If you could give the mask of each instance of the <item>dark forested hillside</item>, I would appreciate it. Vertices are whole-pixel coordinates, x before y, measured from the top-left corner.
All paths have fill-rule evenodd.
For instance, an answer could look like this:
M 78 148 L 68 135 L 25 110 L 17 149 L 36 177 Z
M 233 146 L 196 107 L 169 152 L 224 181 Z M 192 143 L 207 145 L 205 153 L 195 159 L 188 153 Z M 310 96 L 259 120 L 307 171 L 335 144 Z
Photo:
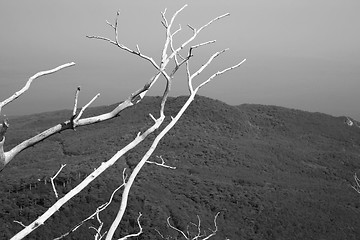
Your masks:
M 118 236 L 137 231 L 136 219 L 139 211 L 143 213 L 141 220 L 145 232 L 137 239 L 162 239 L 156 230 L 167 236 L 176 236 L 176 232 L 167 227 L 166 218 L 170 216 L 175 226 L 185 230 L 188 223 L 197 221 L 196 215 L 200 216 L 204 229 L 213 228 L 213 216 L 220 210 L 218 221 L 219 232 L 212 239 L 331 239 L 358 239 L 360 235 L 360 196 L 351 187 L 354 172 L 360 172 L 360 128 L 345 124 L 345 118 L 272 106 L 247 104 L 233 106 L 204 97 L 197 97 L 183 117 L 162 141 L 152 159 L 161 155 L 169 165 L 176 166 L 176 171 L 153 165 L 145 166 L 132 189 L 125 218 L 117 232 Z M 53 204 L 56 200 L 49 180 L 57 171 L 62 163 L 67 165 L 56 179 L 58 193 L 62 196 L 78 183 L 95 168 L 110 157 L 153 122 L 147 113 L 158 114 L 159 97 L 147 97 L 138 105 L 123 112 L 120 117 L 101 123 L 58 134 L 19 154 L 0 174 L 0 239 L 7 239 L 23 228 L 13 220 L 28 224 Z M 150 144 L 151 137 L 137 148 L 123 156 L 113 168 L 107 171 L 32 234 L 28 239 L 53 239 L 66 232 L 108 200 L 113 190 L 122 183 L 122 168 L 132 169 Z M 59 111 L 9 119 L 10 127 L 7 134 L 6 149 L 45 129 L 68 119 L 71 115 L 71 111 Z M 92 239 L 95 232 L 89 226 L 97 226 L 97 221 L 91 221 L 65 239 Z M 105 230 L 114 218 L 119 206 L 120 196 L 119 192 L 110 207 L 100 215 L 105 222 Z M 170 98 L 165 114 L 174 116 L 186 97 Z M 87 114 L 103 113 L 111 109 L 116 105 L 89 109 Z

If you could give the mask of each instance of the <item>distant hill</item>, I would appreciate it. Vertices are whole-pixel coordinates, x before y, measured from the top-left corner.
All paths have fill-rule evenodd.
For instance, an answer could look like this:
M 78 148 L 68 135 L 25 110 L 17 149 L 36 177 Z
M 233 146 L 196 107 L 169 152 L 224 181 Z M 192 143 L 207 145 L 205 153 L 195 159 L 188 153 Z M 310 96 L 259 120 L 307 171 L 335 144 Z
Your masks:
M 204 97 L 197 97 L 179 122 L 162 141 L 152 159 L 156 161 L 156 155 L 161 155 L 170 165 L 177 166 L 176 171 L 152 165 L 145 165 L 132 190 L 126 215 L 117 232 L 118 236 L 137 231 L 136 219 L 139 211 L 143 213 L 142 222 L 144 233 L 137 239 L 162 239 L 155 229 L 166 235 L 176 236 L 174 232 L 166 226 L 166 219 L 169 215 L 176 226 L 185 230 L 187 223 L 197 221 L 196 214 L 201 217 L 203 226 L 213 228 L 213 218 L 217 211 L 221 211 L 218 221 L 219 232 L 213 239 L 317 239 L 358 239 L 360 235 L 360 196 L 351 188 L 354 172 L 360 173 L 360 128 L 347 125 L 345 117 L 337 117 L 274 106 L 247 104 L 233 106 Z M 57 187 L 61 197 L 102 162 L 106 160 L 152 123 L 147 113 L 158 114 L 159 97 L 147 97 L 138 105 L 125 111 L 116 119 L 56 135 L 17 156 L 0 174 L 0 239 L 7 239 L 22 228 L 15 220 L 28 224 L 55 202 L 49 179 L 59 168 L 62 163 L 68 164 L 57 178 Z M 66 232 L 91 213 L 101 204 L 107 201 L 112 191 L 121 183 L 123 166 L 132 169 L 150 144 L 151 136 L 136 149 L 128 153 L 111 169 L 106 172 L 31 235 L 28 239 L 52 239 Z M 7 134 L 6 147 L 10 147 L 46 128 L 67 120 L 71 115 L 71 111 L 59 111 L 9 119 L 11 126 Z M 116 194 L 114 203 L 100 216 L 105 222 L 105 230 L 114 218 L 119 206 L 120 194 Z M 94 221 L 80 228 L 66 239 L 92 239 L 95 232 L 89 228 Z M 166 116 L 174 116 L 186 97 L 170 98 L 166 110 Z M 88 109 L 87 115 L 103 113 L 112 109 L 115 105 Z

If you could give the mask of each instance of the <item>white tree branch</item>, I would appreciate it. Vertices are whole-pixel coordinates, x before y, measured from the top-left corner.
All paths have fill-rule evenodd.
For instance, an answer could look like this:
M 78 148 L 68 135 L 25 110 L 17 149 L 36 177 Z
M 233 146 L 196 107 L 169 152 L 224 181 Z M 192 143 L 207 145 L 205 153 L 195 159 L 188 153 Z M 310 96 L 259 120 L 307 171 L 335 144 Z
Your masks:
M 170 221 L 170 217 L 167 218 L 167 223 L 169 226 L 169 227 L 182 234 L 185 239 L 189 240 L 189 237 L 181 230 L 172 225 L 171 225 Z
M 169 227 L 181 234 L 182 234 L 185 239 L 190 240 L 207 240 L 214 236 L 217 233 L 218 229 L 217 223 L 217 219 L 220 213 L 219 211 L 215 216 L 213 221 L 214 223 L 215 229 L 213 230 L 209 228 L 209 229 L 211 232 L 211 233 L 207 235 L 205 230 L 202 235 L 201 231 L 201 220 L 199 216 L 197 215 L 198 222 L 197 224 L 193 223 L 189 223 L 193 225 L 197 228 L 197 232 L 196 235 L 192 236 L 191 235 L 189 224 L 187 227 L 186 233 L 180 229 L 174 226 L 170 223 L 170 217 L 167 218 L 167 223 Z M 156 231 L 163 237 L 164 239 L 163 235 L 160 234 L 160 232 Z
M 143 232 L 143 229 L 140 222 L 140 218 L 142 215 L 141 211 L 140 213 L 139 211 L 139 217 L 138 215 L 137 222 L 139 227 L 139 231 L 136 233 L 127 235 L 117 240 L 127 240 L 128 238 L 140 236 Z
M 123 183 L 113 191 L 108 201 L 105 203 L 99 206 L 94 213 L 93 212 L 90 216 L 83 220 L 75 226 L 69 231 L 61 236 L 54 239 L 54 240 L 58 240 L 62 239 L 70 234 L 74 232 L 86 222 L 92 219 L 96 216 L 100 225 L 98 228 L 92 227 L 94 229 L 99 232 L 101 232 L 102 222 L 100 219 L 99 214 L 109 206 L 112 202 L 114 196 L 116 192 L 124 186 L 126 181 L 126 176 L 125 171 L 126 173 L 126 168 L 124 168 L 123 171 L 123 175 L 122 179 Z M 100 227 L 100 231 L 98 231 L 99 229 Z
M 0 113 L 1 113 L 2 106 L 3 107 L 9 103 L 13 101 L 19 97 L 25 92 L 28 90 L 32 82 L 36 79 L 42 76 L 43 76 L 54 73 L 62 69 L 75 65 L 74 61 L 70 63 L 67 63 L 59 66 L 50 70 L 48 70 L 42 71 L 37 73 L 31 77 L 29 79 L 26 83 L 24 87 L 15 93 L 11 96 L 0 103 Z
M 62 164 L 60 168 L 56 174 L 54 176 L 50 178 L 53 190 L 56 198 L 58 199 L 58 195 L 54 182 L 54 180 L 66 165 L 67 164 Z
M 160 163 L 152 161 L 149 161 L 148 159 L 147 163 L 152 164 L 153 164 L 163 167 L 172 169 L 176 169 L 176 167 L 167 165 L 162 157 L 163 156 L 156 156 L 162 160 L 162 162 Z
M 214 219 L 214 223 L 215 229 L 213 230 L 210 229 L 211 232 L 212 230 L 212 233 L 201 240 L 205 240 L 209 239 L 216 234 L 218 230 L 217 221 L 217 217 L 219 216 L 220 212 L 219 212 L 215 215 Z
M 208 83 L 213 79 L 218 76 L 226 72 L 236 68 L 240 66 L 240 65 L 246 61 L 246 59 L 243 60 L 239 63 L 231 67 L 225 69 L 214 74 L 209 78 L 198 86 L 195 90 L 196 91 Z
M 205 42 L 198 44 L 197 44 L 193 46 L 190 47 L 193 49 L 206 45 L 211 44 L 216 42 L 216 40 L 212 40 Z
M 73 114 L 70 120 L 64 122 L 46 130 L 35 136 L 22 142 L 7 152 L 4 152 L 3 145 L 5 140 L 4 136 L 9 125 L 5 119 L 1 126 L 0 131 L 0 138 L 2 135 L 2 141 L 0 141 L 0 171 L 19 153 L 27 148 L 32 146 L 55 134 L 63 131 L 69 129 L 74 129 L 74 118 L 77 116 Z M 110 112 L 96 116 L 80 119 L 77 117 L 75 125 L 78 127 L 92 124 L 108 120 L 118 116 L 123 110 L 136 104 L 142 100 L 145 95 L 152 85 L 160 75 L 158 72 L 151 80 L 140 89 L 131 94 L 126 100 L 121 103 L 114 109 Z M 76 112 L 78 93 L 79 90 L 77 90 L 75 97 L 74 111 Z M 82 109 L 82 113 L 86 108 L 86 107 L 94 101 L 96 97 L 87 105 Z
M 107 169 L 113 165 L 117 160 L 127 152 L 136 146 L 146 138 L 150 134 L 159 128 L 164 119 L 164 116 L 161 116 L 156 122 L 143 133 L 139 135 L 132 141 L 130 143 L 120 150 L 111 158 L 108 161 L 104 162 L 80 183 L 74 188 L 61 198 L 51 207 L 37 219 L 21 231 L 11 238 L 12 240 L 21 239 L 23 238 L 43 224 L 49 218 L 62 206 L 81 191 Z
M 172 53 L 169 57 L 169 59 L 173 57 L 181 50 L 196 38 L 199 33 L 205 28 L 207 27 L 214 22 L 219 20 L 230 15 L 231 14 L 227 14 L 229 13 L 222 15 L 213 19 L 206 24 L 201 27 L 197 30 L 189 25 L 188 25 L 192 30 L 193 28 L 193 35 L 179 47 L 173 52 Z
M 74 128 L 77 125 L 80 118 L 85 110 L 100 96 L 100 93 L 99 93 L 91 99 L 85 106 L 83 106 L 79 113 L 73 121 L 74 121 Z
M 18 224 L 25 228 L 27 226 L 20 221 L 14 220 L 13 220 L 13 222 Z
M 111 24 L 110 22 L 106 21 L 106 23 L 114 29 L 115 40 L 112 40 L 108 38 L 99 36 L 89 36 L 91 35 L 86 36 L 87 38 L 94 39 L 103 40 L 115 45 L 121 49 L 130 53 L 138 56 L 148 61 L 159 71 L 160 71 L 160 67 L 156 64 L 155 60 L 150 57 L 143 55 L 143 53 L 142 55 L 137 45 L 137 51 L 135 51 L 127 47 L 119 42 L 118 35 L 118 23 L 120 12 L 118 9 L 116 16 L 115 23 L 116 24 Z
M 44 71 L 41 71 L 30 77 L 23 88 L 16 92 L 11 96 L 0 103 L 0 114 L 2 109 L 2 108 L 11 102 L 17 99 L 29 89 L 33 81 L 39 77 L 54 73 L 62 69 L 75 65 L 75 62 L 70 62 L 72 63 L 68 63 L 64 64 L 52 69 Z M 5 140 L 5 135 L 7 130 L 9 126 L 6 119 L 5 119 L 1 125 L 0 123 L 0 172 L 6 164 L 13 158 L 12 154 L 8 152 L 4 152 L 3 147 Z
M 172 53 L 168 57 L 166 53 L 173 36 L 179 31 L 179 29 L 172 33 L 171 32 L 171 28 L 176 16 L 188 5 L 185 5 L 175 13 L 169 23 L 167 20 L 163 23 L 166 25 L 166 39 L 162 53 L 162 58 L 160 66 L 151 58 L 141 53 L 138 46 L 136 52 L 118 42 L 118 33 L 117 28 L 118 24 L 119 10 L 114 24 L 108 24 L 115 30 L 115 41 L 109 39 L 104 37 L 94 36 L 88 36 L 88 38 L 93 38 L 107 41 L 126 51 L 136 55 L 151 62 L 151 63 L 158 71 L 143 88 L 139 89 L 130 95 L 126 100 L 121 103 L 114 109 L 110 112 L 96 116 L 82 119 L 77 115 L 75 124 L 74 120 L 75 116 L 73 115 L 71 119 L 46 130 L 39 134 L 31 138 L 24 141 L 7 152 L 4 152 L 1 146 L 5 143 L 0 142 L 0 171 L 20 152 L 55 134 L 68 129 L 74 129 L 74 122 L 76 127 L 88 125 L 108 120 L 118 116 L 121 111 L 141 101 L 148 91 L 162 74 L 167 80 L 167 84 L 170 84 L 169 80 L 171 79 L 182 64 L 187 63 L 191 56 L 191 54 L 180 63 L 177 64 L 169 76 L 166 72 L 165 69 L 170 59 L 178 55 L 181 49 L 182 49 L 192 41 L 193 41 L 199 32 L 214 22 L 229 15 L 227 14 L 215 18 L 195 31 L 192 37 L 191 37 L 179 47 L 176 49 L 172 48 Z M 40 72 L 32 77 L 24 88 L 13 96 L 0 104 L 0 108 L 5 105 L 14 98 L 20 96 L 18 95 L 27 90 L 32 80 L 40 76 L 57 71 L 65 67 L 71 66 L 75 63 L 69 63 L 48 71 Z M 6 128 L 2 128 L 2 132 L 0 129 L 0 137 Z M 165 20 L 165 10 L 162 15 Z M 77 97 L 75 101 L 77 102 Z
M 79 86 L 76 91 L 75 96 L 74 102 L 73 113 L 73 118 L 75 118 L 77 112 L 78 98 L 80 90 L 80 86 Z
M 78 90 L 76 94 L 73 115 L 71 119 L 39 134 L 34 137 L 23 142 L 9 151 L 4 153 L 0 151 L 0 158 L 4 154 L 4 166 L 18 153 L 24 149 L 37 143 L 54 134 L 73 127 L 74 121 L 76 119 L 76 126 L 81 126 L 103 121 L 116 117 L 124 109 L 140 102 L 151 87 L 162 74 L 166 80 L 166 86 L 164 90 L 160 106 L 159 117 L 150 116 L 154 122 L 144 133 L 139 132 L 135 139 L 115 154 L 110 159 L 103 163 L 89 175 L 77 186 L 61 198 L 51 207 L 37 219 L 13 237 L 12 239 L 21 239 L 43 224 L 49 218 L 63 205 L 82 190 L 107 169 L 113 165 L 119 158 L 139 144 L 150 134 L 157 130 L 163 122 L 165 118 L 164 111 L 165 106 L 171 87 L 172 79 L 179 67 L 185 63 L 187 67 L 188 83 L 190 91 L 188 98 L 176 115 L 160 132 L 155 138 L 148 150 L 141 159 L 131 173 L 126 183 L 123 175 L 124 185 L 120 207 L 116 217 L 106 235 L 107 240 L 112 239 L 115 231 L 121 221 L 127 206 L 129 193 L 135 179 L 142 168 L 146 163 L 155 150 L 160 141 L 177 122 L 194 99 L 199 89 L 208 83 L 214 78 L 241 65 L 245 60 L 238 64 L 214 74 L 209 78 L 194 88 L 192 82 L 193 78 L 199 75 L 210 63 L 215 58 L 226 50 L 215 53 L 198 71 L 191 75 L 188 67 L 192 49 L 209 44 L 215 41 L 210 41 L 195 45 L 190 48 L 188 57 L 184 58 L 179 63 L 175 58 L 175 66 L 170 75 L 165 70 L 170 59 L 180 55 L 180 51 L 192 41 L 198 34 L 202 30 L 214 22 L 229 15 L 225 14 L 212 20 L 198 29 L 190 27 L 193 31 L 193 35 L 176 49 L 172 45 L 173 37 L 179 30 L 171 33 L 171 27 L 177 14 L 181 12 L 187 5 L 185 5 L 174 14 L 169 22 L 165 16 L 166 9 L 162 14 L 163 24 L 166 29 L 166 38 L 162 53 L 160 65 L 157 65 L 153 59 L 141 53 L 138 45 L 135 51 L 130 49 L 118 42 L 118 13 L 114 24 L 107 23 L 115 30 L 115 41 L 107 38 L 94 36 L 88 36 L 88 38 L 93 38 L 107 41 L 126 51 L 136 55 L 151 62 L 157 71 L 153 78 L 142 88 L 131 94 L 128 99 L 117 106 L 113 111 L 97 116 L 88 118 L 80 119 L 81 115 L 88 105 L 90 105 L 95 98 L 88 103 L 80 112 L 76 117 Z M 101 238 L 105 235 L 101 233 L 102 225 L 98 210 L 94 213 L 98 218 L 100 225 L 96 230 L 95 238 Z M 140 222 L 141 212 L 137 220 L 140 230 L 138 234 L 142 233 Z M 215 226 L 214 234 L 217 230 L 216 215 L 214 220 Z M 167 56 L 169 49 L 171 53 Z M 160 165 L 165 165 L 163 161 Z M 198 237 L 201 236 L 198 232 Z
M 193 91 L 191 92 L 187 100 L 174 118 L 170 122 L 155 138 L 153 142 L 148 150 L 143 157 L 136 166 L 132 172 L 127 183 L 126 184 L 123 193 L 120 208 L 116 217 L 110 228 L 108 233 L 106 237 L 106 240 L 112 239 L 114 233 L 118 226 L 121 221 L 127 206 L 127 202 L 130 189 L 136 177 L 145 163 L 147 162 L 149 158 L 155 150 L 157 146 L 160 141 L 167 133 L 177 122 L 194 99 L 196 94 L 200 87 L 198 87 Z M 210 80 L 223 73 L 227 71 L 223 70 L 218 74 L 214 74 L 211 78 L 203 82 L 202 86 L 210 82 Z M 165 117 L 163 114 L 163 106 L 161 109 L 161 116 Z M 234 68 L 232 66 L 229 70 Z M 240 66 L 238 64 L 234 66 Z

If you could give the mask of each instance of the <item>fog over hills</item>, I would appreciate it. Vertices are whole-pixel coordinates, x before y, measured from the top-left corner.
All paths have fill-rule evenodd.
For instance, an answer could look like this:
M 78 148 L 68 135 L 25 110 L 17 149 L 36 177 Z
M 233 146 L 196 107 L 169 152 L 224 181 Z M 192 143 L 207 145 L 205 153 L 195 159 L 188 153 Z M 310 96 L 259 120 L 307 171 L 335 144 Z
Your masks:
M 141 221 L 145 232 L 137 239 L 161 239 L 155 228 L 165 236 L 177 236 L 166 224 L 166 219 L 170 216 L 175 226 L 185 230 L 188 223 L 197 221 L 196 214 L 201 218 L 204 229 L 213 228 L 213 217 L 219 211 L 218 225 L 219 231 L 212 239 L 357 239 L 360 233 L 360 195 L 351 188 L 354 173 L 360 173 L 360 128 L 346 124 L 347 117 L 335 117 L 320 113 L 314 113 L 281 107 L 250 104 L 231 106 L 220 101 L 198 96 L 177 124 L 161 141 L 151 160 L 156 160 L 156 156 L 162 156 L 169 165 L 176 166 L 175 170 L 163 168 L 155 165 L 145 165 L 132 188 L 125 218 L 115 236 L 138 231 L 136 220 L 139 211 L 143 214 Z M 107 160 L 153 122 L 148 113 L 158 115 L 159 97 L 146 97 L 141 103 L 123 112 L 115 119 L 55 135 L 18 155 L 0 174 L 0 239 L 7 239 L 23 228 L 13 220 L 28 224 L 53 204 L 56 200 L 49 181 L 63 163 L 67 164 L 56 180 L 58 191 L 61 197 L 69 191 L 103 161 Z M 122 168 L 132 169 L 150 145 L 153 134 L 139 146 L 126 154 L 112 167 L 66 205 L 42 226 L 30 235 L 29 239 L 53 239 L 68 231 L 108 199 L 113 190 L 122 183 Z M 6 149 L 54 125 L 70 119 L 71 111 L 64 110 L 21 117 L 11 118 L 6 140 Z M 107 210 L 100 215 L 107 229 L 114 218 L 122 196 L 118 193 Z M 95 220 L 84 225 L 66 239 L 92 239 L 95 232 L 88 227 L 96 225 Z M 185 97 L 169 98 L 165 113 L 168 118 L 175 115 L 185 101 Z M 90 108 L 85 114 L 92 115 L 103 113 L 113 109 L 116 105 Z

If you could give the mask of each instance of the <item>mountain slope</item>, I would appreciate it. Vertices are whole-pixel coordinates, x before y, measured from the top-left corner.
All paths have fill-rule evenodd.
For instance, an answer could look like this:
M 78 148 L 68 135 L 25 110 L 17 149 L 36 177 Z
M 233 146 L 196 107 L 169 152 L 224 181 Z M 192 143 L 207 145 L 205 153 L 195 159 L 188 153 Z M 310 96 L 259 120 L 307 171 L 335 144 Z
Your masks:
M 218 221 L 219 233 L 212 239 L 313 239 L 356 239 L 360 232 L 360 197 L 351 187 L 353 174 L 360 169 L 360 129 L 346 125 L 344 117 L 334 117 L 319 113 L 312 113 L 279 107 L 248 104 L 233 106 L 204 97 L 197 97 L 179 122 L 160 143 L 152 159 L 157 160 L 156 156 L 162 156 L 170 165 L 177 166 L 176 171 L 149 164 L 144 167 L 132 190 L 126 216 L 118 231 L 118 236 L 137 231 L 136 218 L 140 210 L 143 214 L 142 221 L 145 233 L 138 239 L 161 239 L 155 228 L 165 235 L 177 236 L 175 232 L 166 226 L 166 219 L 169 215 L 176 226 L 185 230 L 187 223 L 197 221 L 196 214 L 201 217 L 204 228 L 213 227 L 213 218 L 217 211 L 221 211 Z M 132 109 L 126 109 L 119 118 L 59 134 L 20 154 L 0 175 L 0 238 L 7 239 L 22 228 L 12 220 L 22 221 L 26 225 L 56 201 L 48 179 L 59 169 L 62 163 L 68 164 L 57 179 L 57 187 L 61 197 L 103 161 L 108 159 L 151 123 L 148 113 L 156 114 L 160 98 L 148 97 Z M 151 136 L 135 150 L 129 152 L 82 193 L 65 206 L 43 226 L 30 235 L 30 239 L 52 239 L 66 232 L 108 199 L 111 193 L 121 182 L 122 167 L 132 169 L 155 137 Z M 8 147 L 70 117 L 71 111 L 60 111 L 12 119 L 6 142 Z M 97 225 L 95 220 L 77 230 L 67 239 L 88 239 L 93 237 L 94 231 L 87 229 L 91 225 Z M 119 206 L 120 194 L 117 194 L 112 205 L 101 216 L 107 226 L 112 221 Z M 169 98 L 166 116 L 175 115 L 186 97 Z M 108 111 L 115 106 L 90 108 L 87 114 L 92 115 Z

